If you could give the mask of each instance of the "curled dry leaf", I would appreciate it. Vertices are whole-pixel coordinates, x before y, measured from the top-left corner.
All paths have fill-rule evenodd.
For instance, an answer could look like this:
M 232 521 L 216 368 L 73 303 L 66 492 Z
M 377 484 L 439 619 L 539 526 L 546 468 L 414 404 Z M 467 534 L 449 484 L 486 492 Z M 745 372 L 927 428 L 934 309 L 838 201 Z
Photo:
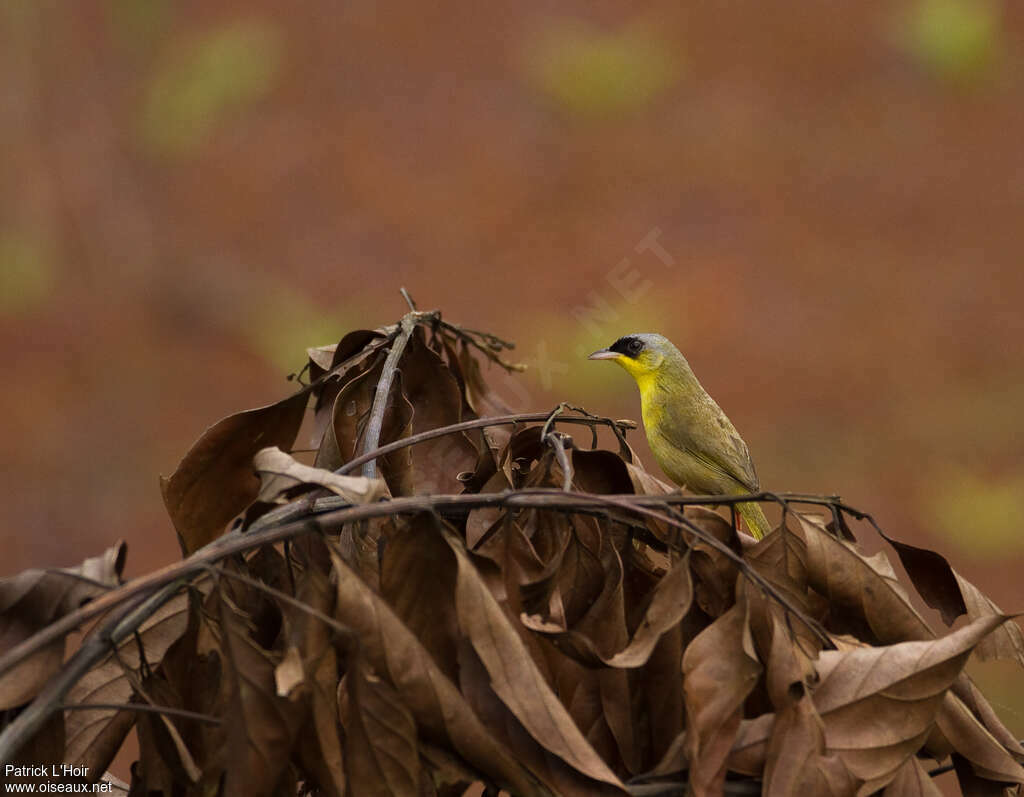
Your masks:
M 413 633 L 445 675 L 454 681 L 458 678 L 457 650 L 458 627 L 453 597 L 456 577 L 455 562 L 450 550 L 434 529 L 434 525 L 425 514 L 418 514 L 398 526 L 389 536 L 381 560 L 380 593 L 409 631 Z
M 1001 659 L 1014 660 L 1024 668 L 1024 635 L 1017 620 L 1010 619 L 1002 624 L 980 643 L 976 651 L 979 657 L 984 660 Z M 972 620 L 1004 614 L 996 605 L 975 586 L 951 568 L 958 588 L 963 598 L 968 618 Z
M 908 757 L 921 747 L 929 733 L 949 688 L 960 673 L 970 654 L 985 637 L 1006 620 L 1005 615 L 978 619 L 961 629 L 935 640 L 906 642 L 883 647 L 864 647 L 846 651 L 824 651 L 819 658 L 818 667 L 821 680 L 813 694 L 814 706 L 825 721 L 825 737 L 828 748 L 839 753 L 854 776 L 872 790 L 885 786 Z
M 310 721 L 303 723 L 295 746 L 302 766 L 319 789 L 333 797 L 342 797 L 348 792 L 337 699 L 340 672 L 338 650 L 347 648 L 348 632 L 323 621 L 322 616 L 333 617 L 335 591 L 329 582 L 329 555 L 321 538 L 306 536 L 301 544 L 294 547 L 292 564 L 297 573 L 296 596 L 300 605 L 288 603 L 282 606 L 286 645 L 299 652 L 304 680 L 297 698 L 309 701 L 311 716 Z
M 749 628 L 749 609 L 746 601 L 740 601 L 696 637 L 686 649 L 682 663 L 687 722 L 687 757 L 690 763 L 690 787 L 697 796 L 720 793 L 726 775 L 726 760 L 735 740 L 742 716 L 742 707 L 761 673 L 762 667 L 755 654 Z
M 564 649 L 573 650 L 582 662 L 592 665 L 601 664 L 617 668 L 639 668 L 647 662 L 662 635 L 677 626 L 690 608 L 693 595 L 693 586 L 690 572 L 688 551 L 682 560 L 675 563 L 656 585 L 651 594 L 650 603 L 627 645 L 609 655 L 603 655 L 589 637 L 577 631 L 568 631 L 530 615 L 522 614 L 521 621 L 524 626 L 542 634 L 549 635 Z
M 188 600 L 186 595 L 179 594 L 159 609 L 140 626 L 137 634 L 125 640 L 117 650 L 89 671 L 69 692 L 66 701 L 69 705 L 84 704 L 107 704 L 122 705 L 130 702 L 134 691 L 133 680 L 141 678 L 143 671 L 159 664 L 165 652 L 185 631 L 188 621 Z M 103 708 L 99 709 L 78 709 L 69 711 L 66 720 L 66 742 L 64 760 L 86 768 L 97 776 L 105 772 L 135 719 L 134 711 Z
M 763 794 L 767 797 L 810 795 L 847 795 L 856 792 L 856 780 L 847 768 L 841 756 L 826 750 L 824 724 L 809 696 L 805 694 L 777 712 L 766 751 Z
M 362 426 L 371 407 L 376 386 L 382 367 L 382 362 L 378 362 L 370 368 L 353 375 L 346 374 L 346 380 L 333 396 L 323 435 L 319 443 L 314 463 L 317 467 L 333 471 L 357 455 Z
M 941 797 L 942 792 L 928 773 L 920 760 L 915 757 L 910 757 L 903 764 L 882 793 L 882 797 Z
M 996 782 L 1015 783 L 1024 782 L 1024 769 L 1018 759 L 1023 757 L 1008 751 L 1006 746 L 995 739 L 962 700 L 952 693 L 946 693 L 935 720 L 935 726 L 926 747 L 938 749 L 937 756 L 944 757 L 952 753 L 959 756 L 977 777 Z
M 346 736 L 345 759 L 351 793 L 360 797 L 393 797 L 415 797 L 419 794 L 420 771 L 416 724 L 409 710 L 394 687 L 378 677 L 364 660 L 357 656 L 344 681 L 346 688 L 340 713 Z
M 459 562 L 455 599 L 461 631 L 469 638 L 490 676 L 493 689 L 532 736 L 547 749 L 584 774 L 598 781 L 621 787 L 621 782 L 589 744 L 536 665 L 507 615 L 487 588 L 459 539 L 447 529 L 440 529 Z
M 438 354 L 424 342 L 421 328 L 413 333 L 399 366 L 401 377 L 401 391 L 412 411 L 410 433 L 415 434 L 432 429 L 457 423 L 462 420 L 463 395 L 456 377 Z M 407 449 L 411 476 L 403 494 L 453 493 L 461 491 L 462 486 L 456 477 L 462 472 L 474 470 L 478 457 L 477 449 L 463 432 L 426 441 Z M 391 439 L 381 439 L 381 444 Z
M 988 734 L 957 698 L 948 691 L 972 651 L 1006 617 L 981 618 L 959 630 L 936 640 L 905 642 L 883 647 L 849 646 L 843 651 L 824 651 L 819 660 L 820 682 L 808 702 L 799 699 L 791 708 L 743 723 L 730 754 L 729 767 L 737 771 L 754 772 L 766 765 L 767 786 L 785 788 L 779 793 L 794 793 L 795 784 L 809 784 L 804 776 L 795 777 L 781 757 L 806 748 L 819 758 L 807 778 L 824 778 L 812 793 L 869 793 L 887 786 L 893 779 L 910 777 L 903 769 L 936 727 L 948 745 L 939 757 L 954 749 L 969 759 L 976 775 L 993 781 L 1024 784 L 1024 769 Z M 852 785 L 836 790 L 848 775 Z M 779 736 L 795 737 L 783 744 Z
M 303 485 L 316 485 L 327 489 L 354 504 L 370 503 L 387 495 L 387 488 L 383 480 L 354 476 L 339 475 L 330 471 L 302 464 L 276 447 L 269 447 L 260 450 L 255 456 L 253 462 L 260 479 L 260 489 L 256 499 L 267 503 L 285 503 L 288 499 L 283 495 L 293 488 Z
M 315 448 L 320 445 L 332 416 L 334 401 L 343 384 L 365 368 L 386 336 L 379 330 L 356 330 L 346 334 L 337 344 L 307 349 L 309 373 L 314 400 L 314 419 L 311 443 Z
M 383 599 L 370 590 L 337 555 L 332 554 L 337 593 L 335 613 L 338 620 L 351 627 L 363 642 L 365 653 L 375 672 L 388 679 L 410 711 L 417 724 L 437 740 L 441 740 L 472 766 L 514 793 L 530 795 L 547 793 L 533 775 L 515 759 L 479 720 L 454 684 L 438 668 L 427 651 L 401 622 Z
M 309 395 L 305 390 L 274 404 L 228 416 L 209 428 L 193 445 L 171 476 L 161 478 L 161 487 L 165 505 L 177 531 L 183 554 L 191 554 L 220 535 L 228 523 L 257 497 L 260 484 L 252 469 L 252 459 L 258 451 L 269 446 L 291 448 L 302 422 Z
M 901 562 L 921 596 L 929 606 L 939 610 L 945 623 L 950 626 L 959 617 L 965 614 L 971 621 L 984 616 L 1002 614 L 1001 610 L 973 584 L 956 571 L 942 554 L 896 540 L 883 533 L 883 538 L 896 550 Z M 1011 659 L 1024 666 L 1024 634 L 1016 621 L 1007 621 L 983 641 L 975 651 L 982 660 Z
M 29 638 L 34 633 L 93 598 L 119 585 L 125 560 L 126 544 L 120 541 L 100 555 L 87 559 L 77 567 L 51 570 L 31 569 L 0 581 L 0 650 L 7 650 Z M 64 642 L 63 637 L 51 643 L 0 677 L 0 710 L 12 708 L 28 701 L 59 668 L 64 657 Z
M 238 608 L 222 588 L 214 595 L 219 653 L 225 668 L 224 682 L 228 687 L 228 702 L 232 717 L 226 728 L 225 752 L 227 763 L 223 792 L 230 797 L 269 795 L 279 793 L 285 778 L 293 744 L 306 715 L 305 706 L 278 695 L 275 680 L 275 672 L 281 657 L 262 647 L 251 635 L 252 618 Z
M 881 552 L 872 557 L 864 557 L 853 544 L 842 541 L 831 535 L 817 517 L 800 514 L 800 527 L 795 533 L 800 535 L 806 550 L 807 577 L 810 586 L 825 597 L 833 608 L 833 615 L 863 626 L 862 630 L 882 644 L 911 640 L 931 639 L 935 636 L 927 623 L 912 606 L 906 591 L 898 582 L 890 565 Z

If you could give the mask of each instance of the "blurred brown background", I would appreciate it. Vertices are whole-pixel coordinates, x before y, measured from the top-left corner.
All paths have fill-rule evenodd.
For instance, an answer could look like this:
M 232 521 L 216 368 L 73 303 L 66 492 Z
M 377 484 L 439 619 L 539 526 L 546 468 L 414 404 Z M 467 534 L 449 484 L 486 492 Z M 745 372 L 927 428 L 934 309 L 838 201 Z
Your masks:
M 448 319 L 516 339 L 518 358 L 534 366 L 515 386 L 492 370 L 501 391 L 517 408 L 546 409 L 565 399 L 617 417 L 639 417 L 638 398 L 624 372 L 582 358 L 625 332 L 658 330 L 673 339 L 746 437 L 766 488 L 841 494 L 900 538 L 937 548 L 1007 610 L 1022 610 L 1024 390 L 1024 4 L 991 0 L 911 0 L 853 3 L 481 3 L 259 2 L 144 0 L 5 0 L 0 7 L 0 348 L 3 365 L 3 571 L 75 563 L 122 536 L 129 541 L 129 574 L 137 575 L 180 555 L 156 485 L 204 428 L 230 412 L 272 402 L 293 388 L 283 377 L 303 365 L 304 347 L 335 341 L 349 329 L 393 322 L 405 309 L 397 288 L 405 284 L 422 308 L 442 307 Z M 998 666 L 979 673 L 1009 725 L 1024 735 L 1024 703 Z

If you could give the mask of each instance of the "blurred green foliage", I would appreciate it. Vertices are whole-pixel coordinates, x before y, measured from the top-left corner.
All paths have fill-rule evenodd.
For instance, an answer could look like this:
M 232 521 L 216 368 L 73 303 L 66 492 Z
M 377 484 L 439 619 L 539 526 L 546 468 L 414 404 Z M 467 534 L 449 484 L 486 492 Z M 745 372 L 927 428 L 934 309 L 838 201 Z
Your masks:
M 965 554 L 980 560 L 998 557 L 1015 556 L 1024 551 L 1024 536 L 1021 532 L 1021 522 L 1024 515 L 1024 473 L 1010 474 L 1002 477 L 988 476 L 972 471 L 955 471 L 933 481 L 934 492 L 927 504 L 927 510 L 932 516 L 932 527 L 952 542 Z
M 272 88 L 281 68 L 283 57 L 283 41 L 280 32 L 271 24 L 256 20 L 234 22 L 215 30 L 205 32 L 192 41 L 175 50 L 171 58 L 155 71 L 147 91 L 143 112 L 143 134 L 146 144 L 161 154 L 184 154 L 192 150 L 231 114 L 265 96 Z
M 171 16 L 172 9 L 170 0 L 107 0 L 107 11 L 111 27 L 119 42 L 129 50 L 138 51 L 150 46 L 159 35 L 167 29 Z
M 674 84 L 681 74 L 681 63 L 677 53 L 646 24 L 629 25 L 616 32 L 608 32 L 580 20 L 552 21 L 532 43 L 527 53 L 527 71 L 535 85 L 562 108 L 584 115 L 609 116 L 643 107 Z
M 619 399 L 624 395 L 633 397 L 635 390 L 631 377 L 619 368 L 606 362 L 587 362 L 587 356 L 596 350 L 608 346 L 622 335 L 632 332 L 680 329 L 680 320 L 672 320 L 665 303 L 650 301 L 653 290 L 640 301 L 631 302 L 598 283 L 593 294 L 581 293 L 580 304 L 567 308 L 565 313 L 540 315 L 524 324 L 530 331 L 530 340 L 514 351 L 512 359 L 527 364 L 526 378 L 540 389 L 566 395 L 580 395 L 584 405 L 596 398 Z M 639 400 L 637 396 L 636 407 L 639 412 Z
M 919 0 L 903 23 L 898 34 L 904 48 L 927 72 L 950 82 L 968 82 L 981 76 L 996 62 L 1001 42 L 1001 5 L 995 0 Z
M 282 286 L 266 293 L 266 303 L 255 308 L 250 318 L 245 318 L 241 331 L 254 351 L 264 358 L 277 372 L 294 373 L 304 365 L 301 358 L 305 348 L 336 343 L 348 331 L 359 328 L 359 324 L 353 324 L 351 316 L 342 309 L 327 311 L 313 304 L 305 295 Z
M 52 292 L 55 281 L 55 271 L 51 255 L 45 243 L 38 237 L 19 230 L 2 230 L 0 234 L 0 317 L 19 315 L 30 312 L 47 299 Z

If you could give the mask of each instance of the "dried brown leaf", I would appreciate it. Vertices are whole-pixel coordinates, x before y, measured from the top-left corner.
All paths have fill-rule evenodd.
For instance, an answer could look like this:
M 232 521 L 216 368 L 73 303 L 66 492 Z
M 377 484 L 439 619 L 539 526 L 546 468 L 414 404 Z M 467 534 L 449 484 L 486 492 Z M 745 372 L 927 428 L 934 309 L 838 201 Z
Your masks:
M 682 535 L 693 551 L 691 555 L 691 569 L 694 580 L 694 599 L 699 608 L 711 617 L 720 617 L 735 601 L 734 595 L 739 571 L 734 561 L 715 547 L 697 538 L 693 532 L 683 530 Z M 741 550 L 739 541 L 733 526 L 718 514 L 700 506 L 688 507 L 685 514 L 686 520 L 737 553 Z
M 314 397 L 314 419 L 311 440 L 311 446 L 319 447 L 332 417 L 334 402 L 343 385 L 358 373 L 369 367 L 369 358 L 377 351 L 369 345 L 385 337 L 381 330 L 356 330 L 348 333 L 336 344 L 308 349 L 310 382 L 316 383 L 312 390 Z M 330 371 L 335 372 L 322 381 L 318 381 Z
M 417 724 L 437 742 L 445 743 L 471 765 L 513 793 L 528 795 L 547 794 L 546 790 L 481 723 L 458 690 L 433 661 L 431 656 L 382 599 L 369 588 L 339 556 L 332 554 L 337 590 L 336 615 L 339 620 L 353 629 L 361 640 L 362 648 L 374 670 L 392 684 L 410 711 Z
M 350 791 L 353 797 L 384 797 L 408 795 L 414 797 L 418 794 L 420 771 L 416 725 L 410 712 L 395 689 L 376 675 L 360 656 L 344 679 L 345 697 L 339 710 L 346 733 L 344 751 Z
M 177 532 L 183 553 L 189 555 L 221 534 L 226 524 L 255 499 L 259 491 L 259 481 L 252 470 L 252 459 L 259 450 L 269 446 L 290 449 L 303 420 L 308 397 L 307 391 L 300 392 L 274 404 L 228 416 L 210 427 L 193 445 L 170 477 L 161 477 L 161 487 L 165 505 Z
M 303 685 L 306 679 L 300 652 L 295 646 L 288 646 L 284 656 L 274 669 L 274 674 L 276 693 L 279 697 L 290 697 L 294 691 Z
M 843 651 L 824 651 L 819 658 L 818 667 L 821 680 L 813 694 L 814 705 L 824 722 L 827 748 L 841 755 L 851 773 L 871 790 L 884 787 L 907 758 L 919 750 L 927 738 L 948 690 L 959 674 L 973 649 L 1006 618 L 988 617 L 979 619 L 959 630 L 934 640 L 906 642 L 882 647 L 864 647 Z
M 467 545 L 470 549 L 489 556 L 487 545 L 483 545 L 477 550 L 478 546 L 484 538 L 491 539 L 506 515 L 503 509 L 496 507 L 486 507 L 471 510 L 467 518 L 465 535 Z M 503 470 L 497 469 L 479 489 L 479 493 L 497 493 L 512 488 Z
M 646 715 L 650 741 L 649 764 L 662 760 L 674 739 L 683 731 L 685 709 L 683 696 L 682 657 L 685 643 L 682 627 L 678 624 L 661 635 L 648 660 L 638 672 L 634 682 L 640 694 L 638 701 Z
M 940 734 L 940 739 L 929 738 L 929 747 L 935 746 L 938 751 L 934 754 L 945 756 L 951 751 L 959 754 L 968 764 L 977 777 L 994 781 L 1024 783 L 1024 768 L 982 724 L 958 696 L 950 692 L 945 694 L 935 719 L 935 733 Z
M 805 696 L 792 702 L 777 712 L 766 753 L 763 794 L 767 797 L 802 797 L 806 795 L 817 795 L 841 797 L 855 793 L 857 784 L 839 755 L 826 753 L 824 724 L 809 697 Z
M 970 678 L 963 672 L 952 686 L 952 693 L 961 700 L 969 711 L 974 715 L 987 732 L 993 736 L 1010 753 L 1019 761 L 1024 763 L 1024 746 L 1018 739 L 1004 724 Z
M 455 596 L 460 627 L 471 643 L 490 675 L 493 689 L 533 737 L 546 748 L 581 772 L 598 781 L 621 787 L 620 781 L 593 749 L 556 696 L 536 665 L 508 616 L 490 592 L 458 537 L 441 526 L 440 531 L 455 554 L 458 564 L 458 579 Z
M 420 514 L 399 525 L 389 536 L 381 561 L 380 593 L 398 617 L 428 651 L 435 663 L 447 677 L 454 681 L 458 678 L 457 650 L 458 628 L 453 597 L 456 583 L 455 561 L 449 548 L 436 532 L 434 525 L 426 515 Z
M 740 725 L 743 703 L 754 687 L 763 669 L 755 654 L 748 624 L 749 616 L 748 603 L 742 599 L 696 637 L 687 648 L 683 657 L 684 692 L 687 715 L 687 757 L 690 763 L 690 786 L 696 797 L 720 793 L 725 779 L 726 761 Z
M 463 340 L 459 347 L 457 359 L 460 368 L 465 395 L 465 400 L 474 413 L 479 417 L 510 413 L 514 411 L 499 397 L 492 391 L 484 378 L 477 358 L 473 356 L 471 348 Z
M 595 665 L 599 663 L 615 668 L 634 668 L 645 665 L 662 635 L 677 626 L 690 607 L 693 595 L 693 587 L 690 575 L 688 550 L 683 559 L 675 563 L 656 585 L 650 596 L 650 602 L 639 625 L 626 645 L 610 655 L 603 654 L 596 643 L 587 635 L 579 630 L 563 630 L 535 616 L 522 614 L 520 618 L 523 625 L 536 631 L 553 637 L 563 649 L 571 649 L 583 663 Z
M 1013 660 L 1024 667 L 1024 635 L 1017 620 L 1008 620 L 982 641 L 976 650 L 977 655 L 983 660 L 1000 659 Z M 988 616 L 1005 614 L 995 604 L 976 587 L 951 568 L 965 605 L 968 618 L 972 620 Z
M 345 381 L 334 397 L 326 427 L 319 444 L 314 463 L 316 467 L 334 471 L 359 453 L 359 440 L 366 417 L 370 410 L 383 362 L 379 362 L 368 370 L 362 371 Z
M 160 790 L 167 794 L 174 794 L 176 783 L 185 788 L 192 787 L 202 779 L 202 773 L 176 723 L 183 723 L 183 718 L 177 717 L 173 719 L 162 713 L 141 712 L 137 719 L 137 730 L 140 742 L 140 765 L 150 791 Z M 145 669 L 149 676 L 143 680 L 130 670 L 126 674 L 135 692 L 134 702 L 154 707 L 175 709 L 181 705 L 181 699 L 164 675 L 161 667 L 154 670 Z
M 850 543 L 840 541 L 826 530 L 819 519 L 801 514 L 798 533 L 805 543 L 808 581 L 813 588 L 827 598 L 832 609 L 830 623 L 850 622 L 874 638 L 865 641 L 888 644 L 910 640 L 934 639 L 934 634 L 926 622 L 912 606 L 905 590 L 898 582 L 884 554 L 880 552 L 872 557 L 865 557 Z
M 952 759 L 958 783 L 963 797 L 1019 797 L 1020 791 L 1019 785 L 994 781 L 977 775 L 967 760 L 957 754 L 953 754 Z
M 973 584 L 958 573 L 949 563 L 945 557 L 933 551 L 904 543 L 882 534 L 883 538 L 894 547 L 903 565 L 919 593 L 929 606 L 939 610 L 945 623 L 950 626 L 959 617 L 966 614 L 970 620 L 995 614 L 1002 614 L 1001 610 Z M 1024 634 L 1016 622 L 1008 621 L 983 641 L 975 651 L 982 660 L 999 659 L 1012 659 L 1024 667 Z
M 383 480 L 354 476 L 339 475 L 327 470 L 302 464 L 276 447 L 269 447 L 260 450 L 254 457 L 254 467 L 260 479 L 260 489 L 256 500 L 271 503 L 286 503 L 289 499 L 282 495 L 298 485 L 315 485 L 323 487 L 354 504 L 370 503 L 388 495 L 387 487 Z
M 892 781 L 887 785 L 882 793 L 882 797 L 941 797 L 942 792 L 929 775 L 919 759 L 912 756 L 906 760 L 896 773 Z
M 197 784 L 181 765 L 178 743 L 168 737 L 151 714 L 139 714 L 140 758 L 137 774 L 148 790 L 162 789 L 165 794 L 175 792 L 174 787 L 164 789 L 160 778 L 168 778 L 178 785 L 178 790 L 195 788 L 200 794 L 219 784 L 224 767 L 223 745 L 225 733 L 223 724 L 211 724 L 188 718 L 176 717 L 171 720 L 180 736 L 180 745 L 184 746 L 201 774 Z M 143 682 L 144 691 L 157 703 L 222 718 L 227 715 L 220 693 L 221 681 L 220 661 L 218 655 L 202 656 L 197 654 L 197 641 L 199 625 L 198 600 L 193 600 L 190 606 L 186 631 L 166 651 L 160 663 Z
M 620 789 L 590 779 L 546 749 L 527 731 L 492 689 L 490 676 L 469 641 L 462 639 L 459 648 L 459 671 L 461 691 L 479 717 L 508 747 L 520 762 L 544 782 L 558 797 L 597 797 L 601 795 L 622 795 Z M 574 674 L 564 673 L 567 688 L 559 690 L 559 696 L 569 707 L 577 724 L 586 729 L 588 740 L 598 748 L 602 748 L 611 755 L 615 755 L 615 744 L 607 725 L 603 720 L 599 694 L 593 672 L 584 670 L 570 661 L 569 665 L 576 668 Z
M 311 707 L 311 722 L 303 723 L 296 746 L 301 763 L 322 791 L 334 797 L 343 797 L 347 790 L 337 698 L 339 676 L 338 657 L 335 647 L 338 642 L 338 631 L 316 616 L 286 604 L 282 608 L 286 625 L 288 644 L 300 653 L 307 699 Z M 326 568 L 322 570 L 316 565 L 330 560 L 324 544 L 320 537 L 309 537 L 309 558 L 296 564 L 301 570 L 298 579 L 296 596 L 301 603 L 329 617 L 333 614 L 335 591 L 328 581 Z
M 194 785 L 194 779 L 185 774 L 178 759 L 178 754 L 158 716 L 140 712 L 136 725 L 136 731 L 139 748 L 139 757 L 134 767 L 134 780 L 140 787 L 143 783 L 147 793 L 174 794 L 177 786 L 179 792 Z
M 172 599 L 141 624 L 137 634 L 121 643 L 116 654 L 111 654 L 83 676 L 70 690 L 66 699 L 67 704 L 125 704 L 130 702 L 133 692 L 132 681 L 141 677 L 143 661 L 148 668 L 156 667 L 169 647 L 184 633 L 188 623 L 188 598 L 182 594 Z M 100 774 L 106 770 L 135 719 L 134 712 L 108 709 L 69 710 L 66 720 L 66 742 L 64 761 L 86 767 L 90 773 Z M 131 678 L 125 671 L 126 666 L 131 672 Z
M 943 621 L 948 626 L 967 611 L 963 596 L 958 588 L 957 581 L 952 568 L 944 556 L 934 551 L 904 543 L 883 533 L 882 537 L 895 549 L 900 560 L 912 582 L 927 605 L 940 611 Z
M 44 627 L 119 584 L 126 554 L 126 543 L 120 541 L 100 555 L 87 559 L 77 567 L 51 570 L 31 569 L 0 581 L 0 649 L 7 650 L 22 642 Z M 14 707 L 29 701 L 59 668 L 63 660 L 64 642 L 63 636 L 39 650 L 0 677 L 0 710 Z
M 761 660 L 765 662 L 765 688 L 772 706 L 779 712 L 804 695 L 803 685 L 810 685 L 815 677 L 814 663 L 821 648 L 821 639 L 806 624 L 780 605 L 776 599 L 760 590 L 746 589 L 751 607 L 751 631 Z M 769 535 L 744 551 L 745 559 L 789 604 L 800 609 L 805 616 L 814 617 L 804 561 L 806 555 L 802 539 L 790 531 L 787 522 L 780 527 L 777 533 Z
M 232 718 L 227 727 L 225 753 L 228 763 L 224 784 L 224 794 L 233 797 L 276 794 L 289 777 L 286 772 L 294 740 L 307 713 L 304 706 L 277 695 L 275 683 L 275 670 L 279 658 L 259 645 L 250 635 L 250 619 L 233 604 L 222 585 L 215 593 L 214 600 L 226 681 L 230 688 L 228 701 Z
M 415 434 L 460 422 L 462 418 L 463 397 L 458 380 L 438 354 L 428 347 L 422 338 L 422 330 L 417 329 L 411 338 L 399 365 L 402 392 L 412 407 L 411 433 Z M 458 473 L 474 470 L 478 456 L 477 449 L 462 432 L 422 442 L 408 449 L 412 471 L 412 490 L 414 494 L 452 493 L 461 491 L 463 485 L 457 480 Z

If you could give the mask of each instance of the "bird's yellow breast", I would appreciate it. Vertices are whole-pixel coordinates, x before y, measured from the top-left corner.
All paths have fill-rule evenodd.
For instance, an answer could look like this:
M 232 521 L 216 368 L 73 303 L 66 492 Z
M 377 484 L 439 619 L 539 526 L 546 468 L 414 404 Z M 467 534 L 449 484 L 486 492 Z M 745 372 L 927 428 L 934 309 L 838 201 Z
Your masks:
M 641 411 L 647 438 L 652 453 L 665 474 L 677 484 L 684 485 L 696 492 L 716 493 L 726 491 L 718 482 L 714 472 L 687 450 L 684 442 L 685 430 L 675 428 L 666 403 L 675 400 L 683 400 L 683 391 L 674 396 L 660 386 L 654 373 L 634 374 L 641 396 Z

